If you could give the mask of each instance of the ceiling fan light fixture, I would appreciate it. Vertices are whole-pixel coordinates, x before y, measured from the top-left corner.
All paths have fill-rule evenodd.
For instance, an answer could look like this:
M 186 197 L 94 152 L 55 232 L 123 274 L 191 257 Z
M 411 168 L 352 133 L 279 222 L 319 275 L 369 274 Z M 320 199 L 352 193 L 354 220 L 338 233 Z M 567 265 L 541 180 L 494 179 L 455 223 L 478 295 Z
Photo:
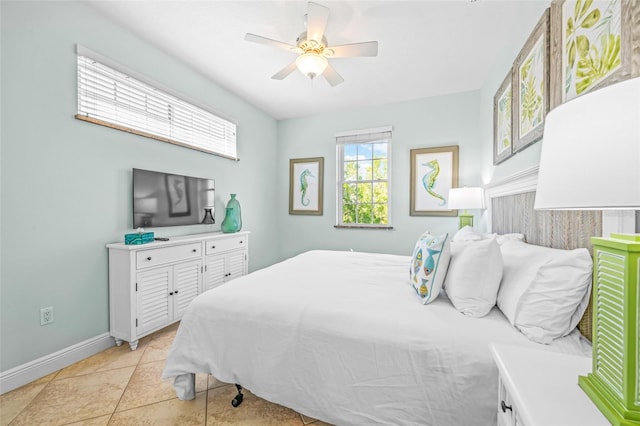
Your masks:
M 275 40 L 249 33 L 245 35 L 245 40 L 252 42 L 269 45 L 297 53 L 299 56 L 270 78 L 277 80 L 282 80 L 294 72 L 297 67 L 303 75 L 313 79 L 321 74 L 333 88 L 345 81 L 328 62 L 328 58 L 369 57 L 378 56 L 378 42 L 374 41 L 355 43 L 334 46 L 330 47 L 324 34 L 326 29 L 329 16 L 329 9 L 312 1 L 308 1 L 308 12 L 305 16 L 305 30 L 297 37 L 295 45 Z
M 326 68 L 328 64 L 327 58 L 323 56 L 314 52 L 308 52 L 299 56 L 296 60 L 296 65 L 303 74 L 311 79 L 315 78 L 317 76 L 322 74 Z

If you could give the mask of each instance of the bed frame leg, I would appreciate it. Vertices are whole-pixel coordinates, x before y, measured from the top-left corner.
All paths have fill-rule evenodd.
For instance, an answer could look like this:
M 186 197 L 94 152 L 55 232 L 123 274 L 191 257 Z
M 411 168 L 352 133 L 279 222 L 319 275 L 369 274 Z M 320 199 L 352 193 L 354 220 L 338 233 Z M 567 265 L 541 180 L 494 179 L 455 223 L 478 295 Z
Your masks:
M 236 387 L 238 391 L 238 393 L 231 402 L 231 403 L 233 407 L 237 407 L 243 402 L 242 386 L 238 384 L 235 384 Z

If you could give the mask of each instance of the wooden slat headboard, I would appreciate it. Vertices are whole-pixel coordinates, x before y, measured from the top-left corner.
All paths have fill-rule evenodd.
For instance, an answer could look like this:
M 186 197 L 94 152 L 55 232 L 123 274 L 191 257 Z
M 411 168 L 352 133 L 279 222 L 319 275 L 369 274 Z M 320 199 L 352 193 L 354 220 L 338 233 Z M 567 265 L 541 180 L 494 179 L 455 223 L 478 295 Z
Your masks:
M 533 209 L 535 197 L 535 191 L 525 193 L 493 198 L 492 203 L 492 232 L 503 234 L 516 231 L 525 234 L 527 243 L 561 249 L 571 249 L 584 247 L 592 251 L 590 238 L 594 236 L 601 236 L 602 222 L 601 211 L 542 211 Z
M 489 215 L 491 231 L 501 234 L 512 233 L 522 233 L 528 243 L 549 247 L 562 249 L 587 248 L 592 254 L 591 236 L 602 236 L 602 215 L 600 211 L 540 211 L 534 210 L 535 191 L 537 182 L 537 166 L 498 182 L 490 184 L 485 187 L 490 206 Z M 590 340 L 592 332 L 591 307 L 591 301 L 578 327 L 583 335 Z

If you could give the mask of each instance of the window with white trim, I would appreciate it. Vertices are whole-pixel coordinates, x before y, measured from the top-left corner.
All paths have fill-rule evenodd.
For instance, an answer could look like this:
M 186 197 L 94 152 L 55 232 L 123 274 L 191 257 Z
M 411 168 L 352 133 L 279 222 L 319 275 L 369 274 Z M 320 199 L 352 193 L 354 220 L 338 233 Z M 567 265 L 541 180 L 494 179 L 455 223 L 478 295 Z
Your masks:
M 337 156 L 337 227 L 390 228 L 390 201 L 391 127 L 381 128 L 353 131 L 336 134 Z
M 173 95 L 159 85 L 132 72 L 78 45 L 77 68 L 78 98 L 78 108 L 76 118 L 158 140 L 237 160 L 236 141 L 236 124 L 213 113 Z

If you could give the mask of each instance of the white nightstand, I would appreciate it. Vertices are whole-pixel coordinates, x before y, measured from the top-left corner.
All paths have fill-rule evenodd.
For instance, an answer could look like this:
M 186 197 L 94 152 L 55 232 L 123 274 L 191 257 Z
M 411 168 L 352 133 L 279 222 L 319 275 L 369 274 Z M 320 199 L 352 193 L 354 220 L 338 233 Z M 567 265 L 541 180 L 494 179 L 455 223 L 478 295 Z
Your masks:
M 593 426 L 598 425 L 609 426 L 610 424 L 579 386 L 578 377 L 591 371 L 592 365 L 590 357 L 567 355 L 544 350 L 539 350 L 507 345 L 491 344 L 490 348 L 500 373 L 498 409 L 498 426 Z

